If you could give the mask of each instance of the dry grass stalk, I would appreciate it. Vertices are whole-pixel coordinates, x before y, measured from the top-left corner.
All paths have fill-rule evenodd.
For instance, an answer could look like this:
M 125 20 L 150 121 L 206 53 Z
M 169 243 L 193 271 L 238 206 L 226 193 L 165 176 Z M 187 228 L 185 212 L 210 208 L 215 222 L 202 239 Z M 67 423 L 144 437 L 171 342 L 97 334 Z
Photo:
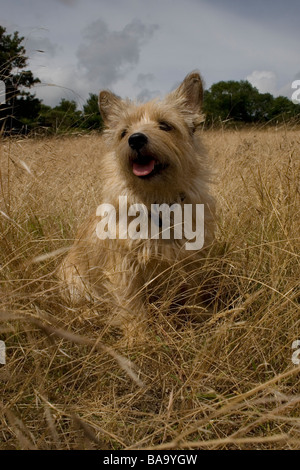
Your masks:
M 107 299 L 74 307 L 61 299 L 54 273 L 79 224 L 99 201 L 99 150 L 101 137 L 95 135 L 70 138 L 2 140 L 0 152 L 1 183 L 0 222 L 0 339 L 6 342 L 7 365 L 0 365 L 0 449 L 28 448 L 49 449 L 104 448 L 109 449 L 149 448 L 288 449 L 299 448 L 299 367 L 292 363 L 292 343 L 300 338 L 300 296 L 299 189 L 300 185 L 299 130 L 284 127 L 233 131 L 205 131 L 203 137 L 217 169 L 214 188 L 218 207 L 218 232 L 215 246 L 201 267 L 205 278 L 199 288 L 213 297 L 211 307 L 214 313 L 208 319 L 202 318 L 203 310 L 195 302 L 197 292 L 190 290 L 188 300 L 192 317 L 172 313 L 172 305 L 180 302 L 169 289 L 149 310 L 148 342 L 129 350 L 118 332 L 108 328 L 105 320 L 109 315 L 111 306 Z M 130 370 L 136 380 L 128 376 Z

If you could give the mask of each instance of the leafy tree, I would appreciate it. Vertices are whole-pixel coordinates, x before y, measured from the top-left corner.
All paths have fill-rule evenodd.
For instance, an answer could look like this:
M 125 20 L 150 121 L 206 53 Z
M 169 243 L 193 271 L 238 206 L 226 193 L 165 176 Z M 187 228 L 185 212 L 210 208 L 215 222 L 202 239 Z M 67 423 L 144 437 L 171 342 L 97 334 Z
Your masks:
M 55 132 L 59 132 L 69 130 L 80 126 L 82 121 L 82 115 L 81 111 L 77 110 L 77 106 L 75 101 L 70 101 L 65 99 L 61 99 L 60 104 L 52 108 L 42 104 L 39 117 L 39 125 L 43 127 L 53 129 L 51 130 Z
M 253 114 L 253 121 L 256 122 L 268 121 L 270 118 L 270 110 L 272 106 L 274 99 L 274 97 L 269 93 L 264 93 L 262 94 L 258 93 L 255 100 Z
M 275 98 L 269 93 L 262 94 L 247 81 L 221 81 L 212 85 L 211 89 L 204 92 L 204 111 L 206 114 L 206 122 L 210 124 L 227 121 L 249 123 L 273 121 L 277 121 L 283 119 L 288 120 L 293 117 L 300 116 L 300 106 L 294 103 L 287 98 L 282 96 Z
M 103 122 L 102 118 L 100 114 L 98 102 L 98 96 L 95 94 L 90 93 L 89 98 L 88 98 L 86 103 L 83 108 L 83 120 L 82 127 L 86 128 L 87 129 L 93 129 L 100 130 L 103 126 Z
M 295 104 L 287 98 L 282 96 L 277 96 L 279 97 L 274 98 L 269 113 L 269 119 L 280 120 L 288 121 L 290 119 L 300 115 L 300 104 Z
M 27 90 L 40 81 L 38 78 L 35 78 L 30 70 L 26 70 L 28 58 L 26 55 L 26 51 L 22 43 L 25 37 L 20 37 L 18 31 L 11 34 L 6 34 L 6 29 L 0 25 L 0 79 L 4 82 L 6 90 L 6 104 L 1 106 L 0 111 L 0 120 L 5 122 L 5 127 L 10 129 L 15 128 L 19 129 L 24 125 L 24 120 L 28 122 L 35 118 L 39 111 L 40 100 L 39 100 Z
M 255 114 L 255 104 L 259 93 L 257 89 L 253 87 L 249 82 L 245 81 L 236 82 L 236 81 L 221 81 L 211 86 L 211 90 L 204 93 L 204 111 L 207 115 L 209 121 L 219 120 L 223 121 L 230 120 L 246 122 L 252 122 Z

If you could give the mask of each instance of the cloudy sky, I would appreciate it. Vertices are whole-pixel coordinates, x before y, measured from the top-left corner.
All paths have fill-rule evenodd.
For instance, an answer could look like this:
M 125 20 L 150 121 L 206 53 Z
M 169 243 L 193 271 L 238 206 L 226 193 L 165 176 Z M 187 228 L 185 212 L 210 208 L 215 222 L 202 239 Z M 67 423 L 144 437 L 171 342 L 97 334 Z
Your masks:
M 282 94 L 290 98 L 293 92 L 291 85 L 293 81 L 300 78 L 300 0 L 101 0 L 0 0 L 1 24 L 10 33 L 17 31 L 24 37 L 29 61 L 29 67 L 42 82 L 35 90 L 38 97 L 43 99 L 46 104 L 55 105 L 63 98 L 76 100 L 81 107 L 90 93 L 96 93 L 103 88 L 108 88 L 120 95 L 143 100 L 166 93 L 182 80 L 187 73 L 195 69 L 200 70 L 208 89 L 213 83 L 223 80 L 238 80 L 247 79 L 262 92 L 270 92 L 276 96 Z

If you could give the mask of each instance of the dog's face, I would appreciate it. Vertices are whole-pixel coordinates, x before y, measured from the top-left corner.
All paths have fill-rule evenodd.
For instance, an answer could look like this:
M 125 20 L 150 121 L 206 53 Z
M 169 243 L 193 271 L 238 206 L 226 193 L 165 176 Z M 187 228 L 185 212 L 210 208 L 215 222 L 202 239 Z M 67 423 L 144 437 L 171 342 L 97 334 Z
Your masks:
M 106 134 L 114 162 L 121 170 L 129 182 L 144 191 L 160 188 L 177 186 L 186 182 L 195 169 L 198 140 L 196 133 L 197 128 L 202 121 L 201 108 L 203 92 L 201 79 L 198 73 L 192 73 L 186 77 L 180 86 L 162 101 L 152 101 L 146 104 L 136 105 L 128 100 L 124 101 L 108 91 L 101 91 L 99 99 L 100 111 L 107 127 Z

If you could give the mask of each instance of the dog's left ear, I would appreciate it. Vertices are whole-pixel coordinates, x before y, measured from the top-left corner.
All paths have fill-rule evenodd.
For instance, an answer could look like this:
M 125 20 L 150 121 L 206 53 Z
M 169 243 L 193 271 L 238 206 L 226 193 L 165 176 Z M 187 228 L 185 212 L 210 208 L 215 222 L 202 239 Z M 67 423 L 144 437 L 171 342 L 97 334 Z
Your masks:
M 123 106 L 122 99 L 113 93 L 107 90 L 105 90 L 100 92 L 99 97 L 99 110 L 105 124 L 109 124 L 115 117 L 116 119 L 118 115 Z
M 176 100 L 180 106 L 183 106 L 193 112 L 199 114 L 201 111 L 203 100 L 203 83 L 200 74 L 197 72 L 193 72 L 188 74 L 184 80 L 179 86 L 179 87 L 172 92 L 168 95 L 167 99 Z

